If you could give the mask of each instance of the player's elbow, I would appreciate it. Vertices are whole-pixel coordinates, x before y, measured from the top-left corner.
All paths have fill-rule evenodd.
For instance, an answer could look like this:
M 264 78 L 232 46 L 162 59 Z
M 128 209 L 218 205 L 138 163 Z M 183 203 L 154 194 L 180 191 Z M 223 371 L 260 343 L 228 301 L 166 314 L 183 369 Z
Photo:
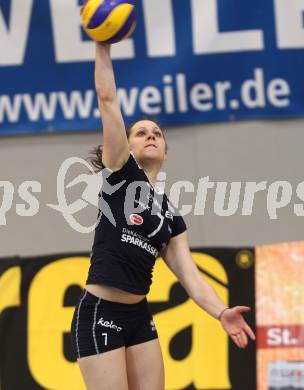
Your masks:
M 109 90 L 107 90 L 104 88 L 103 88 L 96 86 L 96 91 L 99 102 L 99 103 L 103 105 L 110 104 L 116 101 L 116 97 L 114 92 Z

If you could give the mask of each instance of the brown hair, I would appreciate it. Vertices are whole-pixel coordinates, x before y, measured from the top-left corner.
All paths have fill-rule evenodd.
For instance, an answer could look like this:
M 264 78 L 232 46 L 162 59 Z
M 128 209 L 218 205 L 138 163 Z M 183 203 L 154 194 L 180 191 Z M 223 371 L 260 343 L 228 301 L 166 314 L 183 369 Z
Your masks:
M 102 153 L 103 145 L 101 144 L 89 151 L 90 156 L 87 160 L 90 162 L 94 169 L 95 173 L 96 173 L 100 171 L 105 167 L 102 163 Z M 154 122 L 161 130 L 163 134 L 163 135 L 165 139 L 165 134 L 164 130 L 158 121 L 154 118 L 149 117 L 145 116 L 143 116 L 131 123 L 126 127 L 126 133 L 128 140 L 130 136 L 133 126 L 138 122 L 144 120 L 148 120 Z M 167 142 L 166 144 L 166 149 L 168 149 Z

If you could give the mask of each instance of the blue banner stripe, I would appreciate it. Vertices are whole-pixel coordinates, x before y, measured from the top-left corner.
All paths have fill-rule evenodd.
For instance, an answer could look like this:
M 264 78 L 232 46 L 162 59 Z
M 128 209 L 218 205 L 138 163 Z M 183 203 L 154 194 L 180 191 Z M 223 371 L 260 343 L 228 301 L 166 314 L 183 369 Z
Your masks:
M 282 1 L 269 2 L 244 0 L 241 6 L 239 0 L 213 1 L 211 8 L 208 1 L 194 0 L 159 0 L 147 1 L 137 0 L 135 13 L 138 22 L 135 31 L 128 40 L 112 48 L 118 100 L 126 123 L 132 122 L 142 115 L 155 116 L 164 126 L 243 120 L 304 117 L 304 80 L 302 76 L 304 59 L 303 4 L 297 1 L 286 2 Z M 94 43 L 82 34 L 79 17 L 80 2 L 21 1 L 13 8 L 11 0 L 1 0 L 0 13 L 0 39 L 2 50 L 0 57 L 0 134 L 42 133 L 99 130 L 101 125 L 94 85 Z M 116 40 L 125 36 L 132 19 L 130 15 L 126 26 L 112 39 Z M 113 0 L 114 4 L 122 4 L 124 0 Z

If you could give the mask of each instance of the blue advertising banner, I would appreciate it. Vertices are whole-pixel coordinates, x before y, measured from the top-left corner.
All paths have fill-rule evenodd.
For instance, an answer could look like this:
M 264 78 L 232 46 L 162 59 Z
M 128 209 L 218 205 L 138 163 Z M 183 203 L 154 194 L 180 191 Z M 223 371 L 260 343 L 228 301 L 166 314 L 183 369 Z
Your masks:
M 173 125 L 245 119 L 298 117 L 304 115 L 304 80 L 302 76 L 304 61 L 304 29 L 303 20 L 304 0 L 243 1 L 237 0 L 136 0 L 138 25 L 132 37 L 111 47 L 118 89 L 118 97 L 126 123 L 130 122 L 142 115 L 156 116 L 164 125 Z M 94 44 L 82 32 L 79 13 L 81 0 L 0 0 L 0 134 L 36 133 L 93 130 L 101 128 L 94 87 L 93 71 L 94 65 Z

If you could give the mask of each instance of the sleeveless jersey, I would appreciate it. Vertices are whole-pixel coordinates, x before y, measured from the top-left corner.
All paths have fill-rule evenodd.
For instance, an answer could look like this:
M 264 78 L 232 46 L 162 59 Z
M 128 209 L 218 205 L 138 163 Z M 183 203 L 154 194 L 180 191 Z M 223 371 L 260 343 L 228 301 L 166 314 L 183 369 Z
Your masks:
M 99 212 L 91 256 L 91 263 L 87 280 L 87 284 L 106 284 L 136 294 L 148 294 L 152 281 L 152 273 L 156 258 L 161 250 L 166 247 L 171 238 L 185 231 L 186 227 L 183 219 L 169 201 L 166 195 L 157 191 L 150 183 L 145 173 L 138 164 L 132 152 L 127 162 L 120 170 L 113 172 L 106 168 L 102 172 L 103 182 L 101 191 L 99 195 Z

